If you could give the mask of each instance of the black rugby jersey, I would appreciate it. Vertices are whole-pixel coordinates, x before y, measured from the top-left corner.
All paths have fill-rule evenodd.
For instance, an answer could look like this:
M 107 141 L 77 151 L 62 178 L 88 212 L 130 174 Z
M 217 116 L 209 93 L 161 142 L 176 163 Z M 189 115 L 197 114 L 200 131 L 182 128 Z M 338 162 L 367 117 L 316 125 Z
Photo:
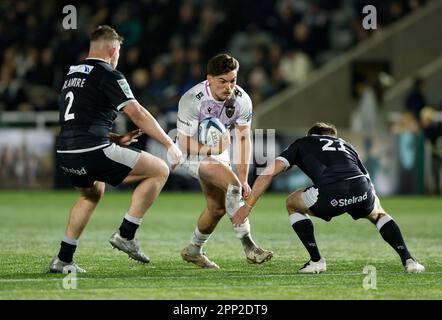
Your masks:
M 289 147 L 284 150 L 278 158 L 286 163 L 289 168 L 296 165 L 312 180 L 315 186 L 323 185 L 362 175 L 366 175 L 367 171 L 360 160 L 357 151 L 348 143 L 345 140 L 331 136 L 323 135 L 311 135 L 295 140 Z
M 71 66 L 65 78 L 59 99 L 59 108 L 60 112 L 59 119 L 61 126 L 61 130 L 58 139 L 57 146 L 57 150 L 75 150 L 92 148 L 110 143 L 109 137 L 113 122 L 117 116 L 117 112 L 123 108 L 130 101 L 135 101 L 129 85 L 123 74 L 114 68 L 108 63 L 99 59 L 85 59 L 78 64 Z

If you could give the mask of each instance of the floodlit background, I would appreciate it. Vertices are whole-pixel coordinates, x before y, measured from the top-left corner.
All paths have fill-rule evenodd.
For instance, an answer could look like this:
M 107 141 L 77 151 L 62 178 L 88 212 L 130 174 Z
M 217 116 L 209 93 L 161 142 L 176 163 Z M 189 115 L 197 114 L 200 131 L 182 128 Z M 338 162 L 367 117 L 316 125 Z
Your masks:
M 70 65 L 85 57 L 88 50 L 88 34 L 100 24 L 109 24 L 125 37 L 118 69 L 126 75 L 136 97 L 159 121 L 167 132 L 176 128 L 177 101 L 184 92 L 205 78 L 207 60 L 216 53 L 228 52 L 240 61 L 238 82 L 250 95 L 254 104 L 254 129 L 275 129 L 276 137 L 266 140 L 267 130 L 256 136 L 254 163 L 259 167 L 266 164 L 256 155 L 278 153 L 316 121 L 328 121 L 336 124 L 341 135 L 359 149 L 380 194 L 441 194 L 441 124 L 442 94 L 440 88 L 442 81 L 442 2 L 437 0 L 389 0 L 383 1 L 353 0 L 268 0 L 142 1 L 20 1 L 4 0 L 0 5 L 0 189 L 30 188 L 35 189 L 70 188 L 68 181 L 56 167 L 53 148 L 58 127 L 57 99 L 63 78 Z M 271 189 L 285 192 L 309 183 L 308 179 L 296 169 L 278 178 Z M 171 176 L 165 190 L 199 190 L 198 184 L 178 170 Z M 165 152 L 156 142 L 144 137 L 137 146 L 160 156 Z M 116 123 L 115 131 L 120 133 L 134 128 L 122 114 Z M 73 12 L 66 5 L 74 5 L 76 21 L 66 17 Z M 68 23 L 77 29 L 63 28 L 63 19 Z M 250 181 L 254 180 L 256 170 L 251 170 Z

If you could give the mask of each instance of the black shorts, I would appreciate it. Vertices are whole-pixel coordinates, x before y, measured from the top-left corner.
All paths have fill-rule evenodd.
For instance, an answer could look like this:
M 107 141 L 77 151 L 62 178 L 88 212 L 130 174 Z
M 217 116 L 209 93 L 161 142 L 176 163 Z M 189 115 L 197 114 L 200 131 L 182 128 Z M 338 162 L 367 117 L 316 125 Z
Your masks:
M 329 222 L 333 217 L 338 216 L 346 212 L 351 215 L 353 219 L 365 218 L 373 211 L 375 199 L 374 191 L 368 178 L 364 177 L 360 177 L 352 179 L 345 180 L 317 187 L 313 186 L 305 189 L 302 195 L 304 201 L 314 215 Z
M 128 175 L 137 162 L 141 154 L 140 150 L 133 148 L 127 148 L 121 147 L 113 143 L 103 148 L 91 151 L 83 152 L 81 150 L 73 151 L 57 151 L 57 159 L 61 168 L 69 177 L 73 185 L 77 187 L 84 188 L 92 187 L 95 181 L 100 181 L 108 183 L 114 186 L 119 185 Z

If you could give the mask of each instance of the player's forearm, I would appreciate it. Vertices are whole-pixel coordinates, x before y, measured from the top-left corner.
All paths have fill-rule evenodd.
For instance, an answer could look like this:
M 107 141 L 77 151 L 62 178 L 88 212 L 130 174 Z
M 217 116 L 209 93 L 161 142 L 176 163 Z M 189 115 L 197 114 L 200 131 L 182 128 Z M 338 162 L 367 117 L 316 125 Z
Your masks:
M 251 156 L 251 140 L 249 135 L 244 136 L 240 136 L 237 141 L 236 146 L 235 159 L 234 159 L 238 176 L 241 182 L 247 181 L 249 171 L 249 167 Z
M 238 164 L 237 162 L 236 167 L 236 169 L 238 177 L 241 182 L 247 182 L 248 178 L 249 166 L 248 164 Z
M 156 120 L 148 111 L 143 108 L 140 108 L 140 112 L 134 115 L 129 115 L 136 126 L 137 126 L 141 129 L 147 134 L 162 144 L 168 149 L 173 143 L 172 139 L 167 135 Z
M 253 187 L 249 196 L 246 200 L 246 204 L 250 207 L 253 207 L 261 196 L 268 188 L 272 182 L 273 176 L 269 175 L 260 175 L 255 181 Z
M 269 165 L 268 165 L 255 181 L 253 187 L 251 191 L 251 195 L 246 199 L 246 203 L 249 207 L 253 207 L 263 193 L 267 190 L 271 183 L 274 177 L 278 175 L 286 169 L 283 161 L 279 160 L 275 160 Z

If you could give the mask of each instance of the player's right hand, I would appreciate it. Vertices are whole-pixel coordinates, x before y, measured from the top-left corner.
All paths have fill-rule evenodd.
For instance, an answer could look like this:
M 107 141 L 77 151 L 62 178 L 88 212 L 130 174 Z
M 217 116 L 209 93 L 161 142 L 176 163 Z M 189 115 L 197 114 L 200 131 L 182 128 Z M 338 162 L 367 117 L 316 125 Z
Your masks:
M 172 170 L 174 170 L 175 169 L 177 165 L 181 163 L 183 159 L 183 155 L 181 150 L 174 144 L 171 144 L 167 151 L 168 160 L 171 162 L 172 166 Z
M 234 215 L 231 221 L 232 221 L 233 226 L 237 227 L 243 224 L 249 215 L 251 211 L 252 208 L 250 206 L 244 205 L 243 206 L 238 209 L 238 210 Z

